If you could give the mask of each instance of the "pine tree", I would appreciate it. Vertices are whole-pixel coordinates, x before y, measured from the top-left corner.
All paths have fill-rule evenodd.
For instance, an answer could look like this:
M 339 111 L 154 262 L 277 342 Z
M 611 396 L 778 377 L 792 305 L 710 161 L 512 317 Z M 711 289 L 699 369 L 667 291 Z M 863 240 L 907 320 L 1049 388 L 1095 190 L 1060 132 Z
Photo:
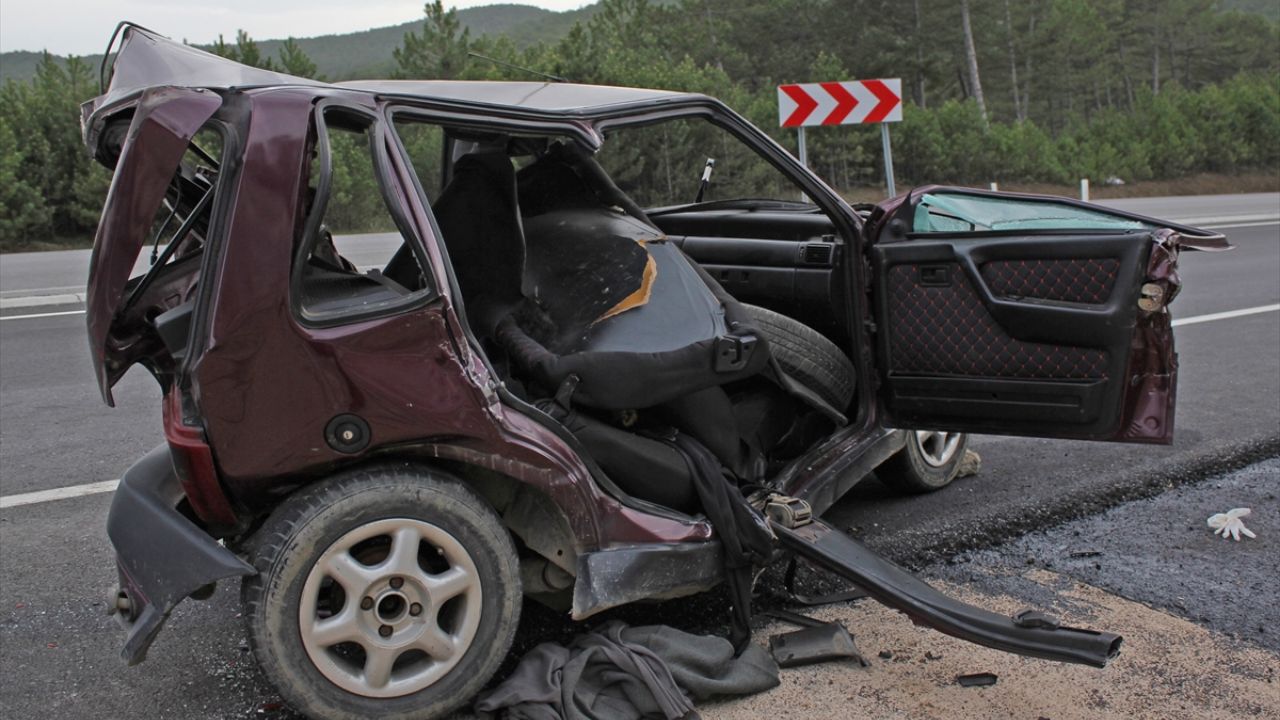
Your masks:
M 397 68 L 395 77 L 411 79 L 454 79 L 460 76 L 467 65 L 471 42 L 469 29 L 463 27 L 455 9 L 444 10 L 442 0 L 435 0 L 424 6 L 425 18 L 421 34 L 410 32 L 406 33 L 402 46 L 392 51 Z
M 285 73 L 299 77 L 315 79 L 319 79 L 317 72 L 317 66 L 303 50 L 293 37 L 289 37 L 284 42 L 278 52 L 281 68 Z

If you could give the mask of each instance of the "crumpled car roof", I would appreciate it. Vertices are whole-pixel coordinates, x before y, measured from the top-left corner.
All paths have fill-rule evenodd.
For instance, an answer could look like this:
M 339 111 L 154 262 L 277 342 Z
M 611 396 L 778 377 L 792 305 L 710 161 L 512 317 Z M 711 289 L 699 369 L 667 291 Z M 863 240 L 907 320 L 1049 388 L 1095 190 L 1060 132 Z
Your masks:
M 551 114 L 593 115 L 604 109 L 624 105 L 701 98 L 696 94 L 646 89 L 551 82 L 454 81 L 440 80 L 360 80 L 337 83 L 327 83 L 247 66 L 176 41 L 130 23 L 122 23 L 120 49 L 111 67 L 110 82 L 104 94 L 90 103 L 89 111 L 110 106 L 137 95 L 147 88 L 162 86 L 213 89 L 284 87 L 338 88 L 367 92 L 382 96 L 504 107 Z
M 590 114 L 596 110 L 625 104 L 700 97 L 694 94 L 648 89 L 552 82 L 409 80 L 362 80 L 336 83 L 340 87 L 365 91 L 382 96 L 399 96 L 513 107 L 544 112 Z

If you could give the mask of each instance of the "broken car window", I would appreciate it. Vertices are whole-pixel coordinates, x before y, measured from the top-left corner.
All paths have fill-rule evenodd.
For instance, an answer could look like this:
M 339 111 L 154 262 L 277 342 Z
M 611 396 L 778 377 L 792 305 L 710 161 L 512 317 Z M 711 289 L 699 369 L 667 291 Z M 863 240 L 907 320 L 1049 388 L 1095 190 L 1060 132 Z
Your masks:
M 171 261 L 176 255 L 186 255 L 202 246 L 207 227 L 207 217 L 218 172 L 217 156 L 221 155 L 222 139 L 214 129 L 204 128 L 193 138 L 171 183 L 161 207 L 158 211 L 152 227 L 148 265 L 161 264 L 161 256 L 175 240 L 178 244 L 164 256 Z
M 921 197 L 915 211 L 913 226 L 913 232 L 930 233 L 1046 229 L 1076 230 L 1093 229 L 1138 230 L 1158 229 L 1156 226 L 1096 209 L 1039 199 L 1008 197 L 993 197 L 954 193 L 929 193 Z
M 127 294 L 119 312 L 123 314 L 135 305 L 159 276 L 171 274 L 170 268 L 180 262 L 194 268 L 199 262 L 194 258 L 202 252 L 209 225 L 220 164 L 218 160 L 222 150 L 222 138 L 216 130 L 206 127 L 197 132 L 184 154 L 153 220 L 148 238 L 149 249 L 145 259 L 139 258 L 135 263 Z
M 295 256 L 296 293 L 304 318 L 319 321 L 339 317 L 357 319 L 387 309 L 397 309 L 427 294 L 432 290 L 415 240 L 400 229 L 385 184 L 378 153 L 386 152 L 375 119 L 353 110 L 332 107 L 322 110 L 307 191 L 308 212 L 300 250 Z

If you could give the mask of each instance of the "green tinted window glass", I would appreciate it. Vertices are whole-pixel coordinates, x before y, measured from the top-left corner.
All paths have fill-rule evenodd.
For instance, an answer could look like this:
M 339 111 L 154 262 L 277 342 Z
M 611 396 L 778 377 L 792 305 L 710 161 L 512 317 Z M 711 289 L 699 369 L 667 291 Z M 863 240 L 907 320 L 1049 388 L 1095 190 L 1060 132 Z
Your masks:
M 1112 214 L 1101 208 L 1096 209 L 1044 200 L 1007 197 L 992 197 L 949 193 L 923 194 L 916 208 L 913 223 L 913 231 L 943 233 L 985 231 L 1046 229 L 1072 230 L 1077 229 L 1137 230 L 1156 229 L 1155 225 Z

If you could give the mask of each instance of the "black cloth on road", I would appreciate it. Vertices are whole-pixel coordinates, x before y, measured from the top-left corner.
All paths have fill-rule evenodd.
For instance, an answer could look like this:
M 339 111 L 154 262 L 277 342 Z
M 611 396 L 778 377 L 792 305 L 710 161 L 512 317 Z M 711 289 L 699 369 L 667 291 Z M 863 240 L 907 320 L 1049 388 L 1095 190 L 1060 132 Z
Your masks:
M 666 626 L 631 627 L 615 620 L 593 632 L 579 635 L 566 647 L 553 643 L 542 643 L 525 655 L 512 675 L 478 699 L 474 708 L 483 717 L 500 717 L 512 720 L 670 720 L 699 718 L 692 703 L 718 696 L 754 694 L 778 686 L 778 666 L 763 648 L 754 644 L 737 656 L 729 641 L 716 636 L 697 636 Z

